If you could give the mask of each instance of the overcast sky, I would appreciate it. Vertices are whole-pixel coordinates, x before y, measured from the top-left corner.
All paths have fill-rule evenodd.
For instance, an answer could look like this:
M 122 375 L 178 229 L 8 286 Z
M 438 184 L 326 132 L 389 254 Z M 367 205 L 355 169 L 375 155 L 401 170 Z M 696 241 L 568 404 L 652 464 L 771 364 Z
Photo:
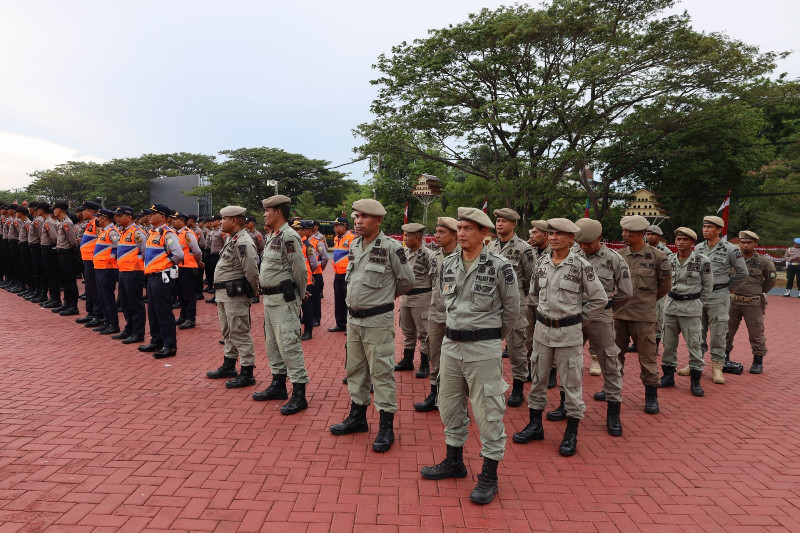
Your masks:
M 199 152 L 213 154 L 223 149 L 262 146 L 275 147 L 340 164 L 351 160 L 356 142 L 351 132 L 355 125 L 370 120 L 369 105 L 376 91 L 368 82 L 377 74 L 370 68 L 379 54 L 402 42 L 425 36 L 427 30 L 463 22 L 469 13 L 512 3 L 489 0 L 321 1 L 228 1 L 140 0 L 136 2 L 5 0 L 0 8 L 0 184 L 0 189 L 23 187 L 31 181 L 27 173 L 70 160 L 105 160 L 148 153 Z M 720 31 L 766 50 L 799 50 L 779 65 L 778 71 L 800 78 L 800 40 L 796 26 L 800 16 L 800 0 L 684 0 L 678 7 L 690 12 L 696 30 Z M 360 180 L 367 167 L 363 163 L 343 168 Z

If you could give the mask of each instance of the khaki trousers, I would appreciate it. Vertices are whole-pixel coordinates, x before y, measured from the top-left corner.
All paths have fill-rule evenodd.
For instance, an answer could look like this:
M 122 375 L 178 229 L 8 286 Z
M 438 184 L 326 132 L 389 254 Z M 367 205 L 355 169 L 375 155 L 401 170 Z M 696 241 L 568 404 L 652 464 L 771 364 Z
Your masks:
M 418 340 L 421 354 L 429 354 L 428 337 L 428 317 L 429 307 L 413 307 L 401 306 L 399 310 L 399 322 L 404 339 L 403 340 L 404 349 L 414 352 Z
M 760 305 L 743 305 L 736 301 L 732 301 L 730 307 L 728 330 L 726 337 L 726 352 L 732 351 L 734 338 L 743 318 L 747 329 L 752 352 L 753 356 L 765 356 L 767 352 L 766 341 L 764 333 L 764 316 L 765 314 Z
M 431 320 L 428 323 L 428 346 L 430 353 L 430 384 L 433 386 L 438 386 L 439 382 L 440 360 L 442 345 L 445 333 L 445 322 L 438 322 Z
M 370 405 L 370 385 L 374 386 L 375 409 L 389 413 L 397 412 L 396 391 L 396 384 L 394 374 L 395 359 L 394 328 L 381 328 L 360 326 L 347 322 L 347 372 L 348 388 L 352 401 L 359 405 Z
M 728 294 L 723 298 L 717 298 L 709 300 L 703 308 L 702 321 L 702 339 L 701 348 L 703 353 L 709 350 L 712 361 L 724 362 L 725 358 L 726 337 L 728 329 L 728 325 L 730 304 L 730 298 Z
M 272 374 L 285 375 L 287 374 L 291 383 L 307 383 L 308 380 L 300 338 L 300 302 L 296 300 L 279 305 L 264 305 L 264 328 L 266 344 L 266 349 L 269 359 Z
M 582 345 L 563 347 L 547 347 L 533 340 L 533 352 L 531 360 L 532 370 L 532 386 L 528 395 L 528 405 L 530 409 L 544 410 L 547 404 L 547 387 L 550 370 L 555 362 L 565 396 L 565 407 L 568 417 L 582 419 L 585 407 L 582 397 L 583 351 Z
M 645 322 L 614 319 L 614 325 L 617 349 L 619 349 L 619 358 L 623 373 L 629 338 L 637 348 L 639 361 L 641 370 L 640 377 L 644 386 L 659 386 L 659 378 L 655 340 L 656 336 L 655 331 L 656 326 L 655 322 Z
M 691 369 L 703 371 L 704 365 L 704 360 L 701 348 L 701 317 L 689 317 L 664 314 L 664 328 L 662 341 L 664 349 L 662 359 L 662 365 L 677 368 L 677 358 L 678 336 L 682 334 L 689 353 L 689 365 Z
M 241 366 L 254 366 L 255 356 L 254 344 L 250 331 L 250 299 L 241 301 L 217 303 L 217 311 L 221 330 L 224 341 L 224 356 L 234 360 L 239 359 Z
M 604 383 L 604 390 L 608 401 L 621 402 L 622 381 L 621 366 L 619 359 L 619 350 L 616 344 L 615 339 L 613 313 L 611 309 L 600 311 L 599 316 L 590 322 L 583 324 L 583 331 L 584 341 L 588 341 L 592 349 L 589 353 L 595 352 L 603 375 Z
M 525 382 L 527 380 L 529 372 L 529 360 L 527 356 L 526 345 L 526 328 L 520 328 L 511 330 L 506 338 L 506 347 L 508 351 L 513 380 Z

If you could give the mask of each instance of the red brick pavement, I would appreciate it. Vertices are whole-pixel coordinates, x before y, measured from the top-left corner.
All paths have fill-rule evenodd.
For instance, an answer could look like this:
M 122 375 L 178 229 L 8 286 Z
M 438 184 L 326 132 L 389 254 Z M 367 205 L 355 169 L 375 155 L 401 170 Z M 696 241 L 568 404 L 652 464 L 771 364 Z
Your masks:
M 770 351 L 763 375 L 728 376 L 728 385 L 716 386 L 704 376 L 705 399 L 690 396 L 687 378 L 679 378 L 677 388 L 660 392 L 661 415 L 643 413 L 643 391 L 633 359 L 624 380 L 623 438 L 611 438 L 604 429 L 605 405 L 591 400 L 590 393 L 601 388 L 601 378 L 586 376 L 587 413 L 580 430 L 577 456 L 563 459 L 556 450 L 565 424 L 545 422 L 546 440 L 521 446 L 508 441 L 506 459 L 501 463 L 499 497 L 485 508 L 470 504 L 468 497 L 481 466 L 478 435 L 473 431 L 465 450 L 470 474 L 466 479 L 434 482 L 421 479 L 418 468 L 444 458 L 444 438 L 438 413 L 415 413 L 412 404 L 427 395 L 428 382 L 405 372 L 398 375 L 397 441 L 386 455 L 371 452 L 378 416 L 370 410 L 371 432 L 336 438 L 327 427 L 345 417 L 350 400 L 341 382 L 344 335 L 325 332 L 332 323 L 332 282 L 327 280 L 323 325 L 304 346 L 311 381 L 309 410 L 287 418 L 278 413 L 279 402 L 256 403 L 249 398 L 254 389 L 227 390 L 221 381 L 206 380 L 205 371 L 220 365 L 221 352 L 214 305 L 199 303 L 198 329 L 179 332 L 178 357 L 160 361 L 97 334 L 0 290 L 0 332 L 4 363 L 0 379 L 0 531 L 316 531 L 427 531 L 477 530 L 626 532 L 643 531 L 800 531 L 800 483 L 798 369 L 793 364 L 799 300 L 771 296 L 767 324 Z M 256 328 L 258 390 L 268 384 L 269 372 L 260 328 Z M 508 435 L 524 427 L 528 410 L 518 407 L 505 415 Z M 750 358 L 743 330 L 733 357 L 749 366 Z M 254 324 L 262 321 L 262 307 L 253 306 Z M 554 404 L 558 391 L 549 391 Z

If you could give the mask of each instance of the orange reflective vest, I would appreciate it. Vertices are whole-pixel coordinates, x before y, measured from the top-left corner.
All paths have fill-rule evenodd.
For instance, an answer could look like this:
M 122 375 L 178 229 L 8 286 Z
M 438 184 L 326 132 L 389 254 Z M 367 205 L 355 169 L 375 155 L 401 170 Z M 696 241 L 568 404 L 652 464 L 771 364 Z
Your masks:
M 333 268 L 335 274 L 345 274 L 346 272 L 349 261 L 349 250 L 355 235 L 349 230 L 343 235 L 334 237 L 333 258 Z
M 120 272 L 144 271 L 144 261 L 139 249 L 138 243 L 136 240 L 136 232 L 142 230 L 138 225 L 132 224 L 128 229 L 123 231 L 120 238 L 117 249 L 117 262 Z
M 308 240 L 313 247 L 314 251 L 318 254 L 318 245 L 320 240 L 314 237 L 310 237 Z M 313 272 L 313 274 L 323 274 L 322 263 L 318 259 L 317 267 Z
M 144 267 L 144 271 L 145 275 L 157 273 L 171 268 L 174 264 L 170 258 L 165 243 L 166 238 L 170 235 L 177 241 L 177 236 L 173 230 L 165 226 L 158 229 L 154 229 L 149 232 L 145 250 Z
M 182 268 L 198 268 L 198 264 L 194 255 L 191 251 L 186 240 L 187 233 L 192 231 L 185 227 L 178 231 L 178 239 L 184 255 L 183 263 L 179 266 Z M 191 233 L 194 237 L 194 232 Z
M 100 229 L 97 237 L 92 260 L 95 270 L 101 269 L 118 269 L 118 264 L 116 258 L 116 252 L 113 247 L 113 243 L 110 237 L 112 231 L 117 232 L 113 224 L 109 224 L 104 228 Z
M 98 231 L 96 217 L 95 217 L 88 221 L 85 227 L 80 246 L 81 258 L 85 261 L 91 261 L 93 260 Z
M 307 274 L 307 286 L 314 285 L 314 280 L 313 278 L 309 260 L 308 259 L 307 246 L 310 246 L 310 244 L 307 240 L 302 242 L 302 246 L 303 254 L 305 259 Z

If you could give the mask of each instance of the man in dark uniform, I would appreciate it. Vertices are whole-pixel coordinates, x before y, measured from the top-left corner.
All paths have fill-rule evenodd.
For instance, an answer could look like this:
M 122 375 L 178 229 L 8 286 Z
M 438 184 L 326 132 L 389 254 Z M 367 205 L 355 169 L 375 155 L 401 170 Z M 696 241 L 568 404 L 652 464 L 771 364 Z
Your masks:
M 78 297 L 78 290 L 76 280 L 77 270 L 77 264 L 75 260 L 75 251 L 79 245 L 74 225 L 68 214 L 68 204 L 64 201 L 59 201 L 54 204 L 53 208 L 58 224 L 56 229 L 57 233 L 57 241 L 56 245 L 61 276 L 61 283 L 64 288 L 63 306 L 51 309 L 52 312 L 65 316 L 72 316 L 80 314 L 77 307 Z
M 116 340 L 121 340 L 123 344 L 131 344 L 143 342 L 146 316 L 144 293 L 146 283 L 144 273 L 145 244 L 147 240 L 147 235 L 141 227 L 133 223 L 133 209 L 128 206 L 121 206 L 116 210 L 120 233 L 120 239 L 117 248 L 117 259 L 120 283 L 119 295 L 126 323 L 122 332 L 111 337 Z

